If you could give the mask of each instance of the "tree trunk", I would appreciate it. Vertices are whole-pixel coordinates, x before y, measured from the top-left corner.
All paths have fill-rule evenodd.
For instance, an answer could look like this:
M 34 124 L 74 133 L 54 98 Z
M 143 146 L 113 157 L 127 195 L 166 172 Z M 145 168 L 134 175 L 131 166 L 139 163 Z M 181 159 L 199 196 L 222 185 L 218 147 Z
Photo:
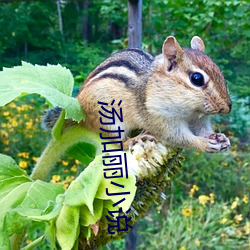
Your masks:
M 59 25 L 59 29 L 62 36 L 63 36 L 63 26 L 62 17 L 60 4 L 60 0 L 57 0 L 57 9 L 58 13 Z
M 126 235 L 125 248 L 127 250 L 136 250 L 137 234 L 137 224 L 134 224 L 134 225 L 127 236 Z
M 82 13 L 83 11 L 82 18 L 82 38 L 84 41 L 88 41 L 90 39 L 89 34 L 89 19 L 88 12 L 89 4 L 89 0 L 83 0 L 82 3 Z
M 129 0 L 128 3 L 128 16 L 129 14 L 128 23 L 128 47 L 131 48 L 141 48 L 142 46 L 142 0 Z

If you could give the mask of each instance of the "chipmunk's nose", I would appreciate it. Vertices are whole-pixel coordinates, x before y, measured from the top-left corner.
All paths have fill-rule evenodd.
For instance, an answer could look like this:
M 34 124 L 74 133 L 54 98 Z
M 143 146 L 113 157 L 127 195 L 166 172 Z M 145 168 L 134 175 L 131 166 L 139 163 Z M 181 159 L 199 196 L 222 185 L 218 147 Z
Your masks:
M 223 114 L 227 114 L 230 113 L 230 112 L 232 108 L 232 104 L 231 99 L 224 107 L 219 110 L 219 113 Z

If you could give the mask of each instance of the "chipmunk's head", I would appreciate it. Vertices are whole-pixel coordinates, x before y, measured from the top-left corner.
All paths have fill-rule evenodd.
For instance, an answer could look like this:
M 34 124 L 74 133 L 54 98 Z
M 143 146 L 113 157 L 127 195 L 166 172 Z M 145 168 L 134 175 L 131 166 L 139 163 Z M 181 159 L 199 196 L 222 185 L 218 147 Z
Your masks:
M 175 37 L 171 36 L 165 40 L 162 48 L 161 63 L 161 73 L 165 75 L 168 78 L 173 79 L 172 82 L 171 88 L 175 88 L 174 84 L 178 84 L 177 89 L 184 95 L 183 98 L 190 99 L 191 103 L 186 100 L 182 102 L 189 104 L 198 112 L 206 114 L 224 113 L 225 114 L 230 112 L 232 106 L 227 87 L 224 77 L 217 65 L 204 53 L 205 47 L 201 38 L 197 36 L 194 36 L 191 41 L 191 48 L 181 48 Z

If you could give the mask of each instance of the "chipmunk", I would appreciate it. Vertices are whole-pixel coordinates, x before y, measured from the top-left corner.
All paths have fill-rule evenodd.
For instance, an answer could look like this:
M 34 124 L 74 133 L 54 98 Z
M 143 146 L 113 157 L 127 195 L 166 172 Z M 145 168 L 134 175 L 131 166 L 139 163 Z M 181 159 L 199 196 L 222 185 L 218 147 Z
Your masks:
M 100 132 L 100 127 L 109 130 L 120 128 L 125 130 L 122 140 L 126 141 L 131 131 L 139 128 L 146 132 L 138 137 L 150 135 L 162 144 L 180 147 L 190 147 L 209 152 L 218 152 L 226 149 L 231 145 L 228 139 L 223 133 L 214 133 L 210 120 L 210 114 L 226 114 L 230 112 L 232 106 L 225 80 L 219 68 L 204 52 L 205 48 L 203 41 L 200 37 L 194 36 L 191 41 L 191 48 L 182 48 L 174 36 L 168 36 L 164 42 L 162 48 L 162 54 L 155 57 L 140 49 L 126 49 L 112 55 L 93 70 L 88 76 L 77 97 L 86 114 L 86 119 L 82 125 L 93 131 Z M 110 103 L 114 100 L 122 102 L 123 122 L 104 126 L 100 124 L 100 106 L 98 102 Z M 113 107 L 118 108 L 117 103 Z

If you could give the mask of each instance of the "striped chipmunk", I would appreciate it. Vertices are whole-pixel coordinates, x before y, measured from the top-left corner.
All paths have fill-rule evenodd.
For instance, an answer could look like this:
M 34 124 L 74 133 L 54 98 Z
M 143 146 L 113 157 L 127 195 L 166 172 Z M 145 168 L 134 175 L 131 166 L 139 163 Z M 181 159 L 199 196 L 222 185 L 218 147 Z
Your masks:
M 219 152 L 227 149 L 230 145 L 229 139 L 223 134 L 214 132 L 210 121 L 210 114 L 226 114 L 230 112 L 232 106 L 227 87 L 224 77 L 217 65 L 204 53 L 205 47 L 202 39 L 195 35 L 191 41 L 191 48 L 181 48 L 175 37 L 170 36 L 164 41 L 161 54 L 155 57 L 140 49 L 126 49 L 112 55 L 93 70 L 86 79 L 77 97 L 86 113 L 86 120 L 81 124 L 93 131 L 100 132 L 100 126 L 108 130 L 117 130 L 118 126 L 125 131 L 122 139 L 125 145 L 134 141 L 129 138 L 131 131 L 136 130 L 144 131 L 136 138 L 152 139 L 165 145 L 196 148 L 208 152 Z M 99 102 L 110 103 L 115 100 L 113 107 L 117 110 L 118 101 L 122 100 L 123 122 L 112 125 L 100 125 Z M 52 126 L 59 115 L 61 108 L 57 108 L 45 114 L 44 122 Z

